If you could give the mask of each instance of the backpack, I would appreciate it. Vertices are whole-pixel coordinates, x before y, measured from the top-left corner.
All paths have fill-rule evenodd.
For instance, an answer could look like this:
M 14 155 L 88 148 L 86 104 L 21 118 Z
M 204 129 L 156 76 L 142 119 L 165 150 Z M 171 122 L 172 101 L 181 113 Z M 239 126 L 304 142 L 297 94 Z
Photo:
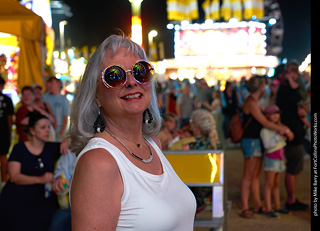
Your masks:
M 252 119 L 252 116 L 243 127 L 242 123 L 241 116 L 239 111 L 237 110 L 236 114 L 233 116 L 230 122 L 229 133 L 231 139 L 233 143 L 237 143 L 240 142 L 244 131 L 247 126 L 248 126 Z

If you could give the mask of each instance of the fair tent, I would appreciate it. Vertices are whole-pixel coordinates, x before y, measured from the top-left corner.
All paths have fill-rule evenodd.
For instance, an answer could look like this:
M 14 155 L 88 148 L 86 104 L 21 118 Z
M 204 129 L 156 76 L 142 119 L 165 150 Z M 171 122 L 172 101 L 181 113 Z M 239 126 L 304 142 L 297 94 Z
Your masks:
M 42 18 L 23 6 L 18 1 L 12 0 L 1 0 L 0 15 L 0 32 L 12 34 L 18 37 L 20 49 L 19 58 L 18 81 L 18 87 L 21 88 L 28 85 L 32 85 L 33 83 L 37 83 L 44 88 L 44 82 L 43 78 L 45 62 L 45 24 Z

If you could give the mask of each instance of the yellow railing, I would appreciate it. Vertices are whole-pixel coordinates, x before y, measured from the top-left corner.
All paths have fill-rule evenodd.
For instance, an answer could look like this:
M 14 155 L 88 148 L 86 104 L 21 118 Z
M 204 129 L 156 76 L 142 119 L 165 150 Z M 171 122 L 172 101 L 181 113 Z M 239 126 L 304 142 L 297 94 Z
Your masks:
M 164 154 L 171 164 L 175 171 L 182 181 L 189 185 L 190 184 L 212 184 L 214 183 L 219 184 L 223 184 L 223 153 L 216 150 L 194 151 L 165 151 Z

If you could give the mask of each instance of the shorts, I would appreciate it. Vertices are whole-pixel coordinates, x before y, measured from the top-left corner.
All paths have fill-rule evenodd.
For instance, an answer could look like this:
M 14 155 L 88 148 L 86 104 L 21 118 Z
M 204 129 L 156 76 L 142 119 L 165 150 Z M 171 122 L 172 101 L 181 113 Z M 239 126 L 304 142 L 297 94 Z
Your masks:
M 262 148 L 262 144 L 260 138 L 243 138 L 241 141 L 241 146 L 243 153 L 243 154 L 245 158 L 256 157 L 261 157 L 263 152 Z
M 287 146 L 285 148 L 286 165 L 286 172 L 289 174 L 296 175 L 302 171 L 303 170 L 303 166 L 304 154 L 305 153 L 304 148 L 302 143 L 301 145 Z
M 264 171 L 282 172 L 285 170 L 285 161 L 282 159 L 273 159 L 266 156 L 264 156 Z

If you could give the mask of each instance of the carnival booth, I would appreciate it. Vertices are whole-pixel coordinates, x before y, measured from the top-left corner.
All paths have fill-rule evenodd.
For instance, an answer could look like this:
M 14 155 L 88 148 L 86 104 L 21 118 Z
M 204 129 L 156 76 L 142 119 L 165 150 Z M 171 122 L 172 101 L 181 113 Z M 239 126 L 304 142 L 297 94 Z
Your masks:
M 18 76 L 17 80 L 18 88 L 21 88 L 27 85 L 31 85 L 36 82 L 44 88 L 44 79 L 43 79 L 46 61 L 46 54 L 47 50 L 46 45 L 46 34 L 54 34 L 53 30 L 46 26 L 42 18 L 16 1 L 12 0 L 1 0 L 0 15 L 0 32 L 6 33 L 17 36 L 18 40 L 18 45 L 20 49 L 19 53 L 18 72 Z
M 191 188 L 194 187 L 204 187 L 211 195 L 208 203 L 212 205 L 196 215 L 195 222 L 195 227 L 209 227 L 215 230 L 221 230 L 226 224 L 226 209 L 227 205 L 225 182 L 224 174 L 225 176 L 224 162 L 225 156 L 223 150 L 188 150 L 184 151 L 164 151 L 164 153 L 177 174 L 184 183 Z
M 175 46 L 175 58 L 154 62 L 158 75 L 163 76 L 163 80 L 168 78 L 181 80 L 185 79 L 204 78 L 210 86 L 214 85 L 219 81 L 240 81 L 242 77 L 250 78 L 252 74 L 256 74 L 272 76 L 275 68 L 278 64 L 278 57 L 266 54 L 266 24 L 255 21 L 239 21 L 235 19 L 228 22 L 213 23 L 193 24 L 186 23 L 181 25 L 176 25 L 174 38 Z

